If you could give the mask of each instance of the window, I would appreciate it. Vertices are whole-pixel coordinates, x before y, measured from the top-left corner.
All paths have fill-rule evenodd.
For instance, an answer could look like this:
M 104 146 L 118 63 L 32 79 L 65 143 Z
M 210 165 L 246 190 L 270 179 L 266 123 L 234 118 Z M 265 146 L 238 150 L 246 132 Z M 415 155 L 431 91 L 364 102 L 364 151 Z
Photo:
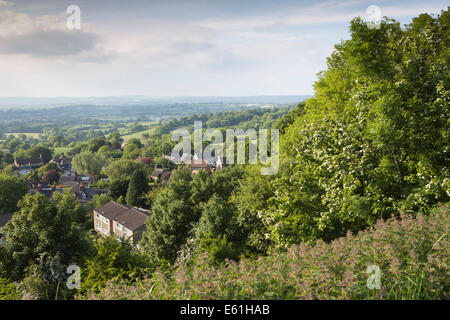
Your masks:
M 122 230 L 123 229 L 121 224 L 120 224 L 117 222 L 115 222 L 116 229 L 118 230 Z

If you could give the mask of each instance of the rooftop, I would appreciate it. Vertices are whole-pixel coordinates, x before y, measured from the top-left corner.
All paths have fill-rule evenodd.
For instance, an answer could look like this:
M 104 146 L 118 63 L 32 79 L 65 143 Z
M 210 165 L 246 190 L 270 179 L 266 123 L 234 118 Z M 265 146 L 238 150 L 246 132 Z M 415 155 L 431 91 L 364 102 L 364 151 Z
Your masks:
M 104 205 L 94 211 L 98 213 L 109 219 L 117 222 L 124 226 L 129 230 L 134 231 L 144 225 L 148 215 L 142 211 L 124 204 L 118 203 L 114 201 L 110 201 Z

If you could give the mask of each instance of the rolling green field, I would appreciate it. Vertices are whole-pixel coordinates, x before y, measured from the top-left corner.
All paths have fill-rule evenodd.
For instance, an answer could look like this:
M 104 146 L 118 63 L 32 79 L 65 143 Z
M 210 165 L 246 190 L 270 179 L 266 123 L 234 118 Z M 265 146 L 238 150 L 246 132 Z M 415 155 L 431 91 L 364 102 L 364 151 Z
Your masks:
M 28 137 L 33 137 L 31 138 L 39 139 L 39 137 L 43 134 L 41 133 L 30 133 L 21 132 L 17 133 L 5 133 L 5 135 L 12 135 L 16 137 L 17 137 L 22 134 L 23 134 Z

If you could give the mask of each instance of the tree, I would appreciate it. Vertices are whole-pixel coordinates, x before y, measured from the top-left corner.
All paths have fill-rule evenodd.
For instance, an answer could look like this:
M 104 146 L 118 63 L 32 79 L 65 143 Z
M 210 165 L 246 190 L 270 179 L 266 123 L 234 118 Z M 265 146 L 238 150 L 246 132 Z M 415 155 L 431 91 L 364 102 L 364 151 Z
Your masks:
M 106 194 L 97 194 L 95 195 L 94 195 L 93 199 L 90 203 L 91 207 L 91 211 L 92 210 L 96 209 L 112 200 L 112 198 Z
M 122 154 L 123 159 L 129 159 L 133 160 L 137 158 L 140 154 L 141 151 L 137 145 L 133 144 L 127 144 L 123 151 L 123 156 Z
M 129 184 L 126 196 L 126 203 L 131 206 L 141 206 L 143 203 L 141 196 L 149 190 L 148 179 L 143 169 L 138 169 L 131 175 Z
M 51 170 L 55 170 L 58 174 L 62 172 L 61 171 L 55 163 L 48 163 L 34 171 L 35 172 L 38 179 L 35 181 L 41 181 L 47 173 Z
M 45 146 L 41 145 L 36 145 L 25 151 L 25 157 L 30 158 L 37 158 L 41 156 L 42 156 L 44 163 L 45 163 L 49 162 L 52 158 L 52 153 L 51 149 Z
M 448 48 L 448 41 L 441 41 L 448 35 L 448 9 L 435 18 L 422 14 L 403 30 L 394 20 L 384 19 L 379 29 L 370 29 L 359 17 L 351 22 L 351 39 L 336 45 L 336 49 L 328 60 L 328 69 L 320 74 L 314 86 L 315 96 L 306 101 L 305 111 L 287 129 L 281 145 L 282 169 L 279 176 L 273 181 L 274 195 L 268 202 L 268 208 L 261 211 L 261 215 L 273 242 L 278 248 L 285 248 L 293 243 L 318 239 L 330 240 L 345 235 L 347 231 L 356 232 L 371 226 L 379 219 L 430 208 L 438 202 L 447 202 L 450 198 L 449 187 L 450 183 L 448 146 L 450 141 L 448 115 L 450 111 Z
M 232 208 L 219 196 L 214 194 L 208 201 L 202 205 L 202 215 L 194 232 L 195 236 L 194 242 L 197 246 L 196 251 L 200 253 L 205 251 L 209 253 L 209 257 L 216 263 L 222 262 L 227 258 L 237 260 L 244 248 L 240 244 L 240 239 L 242 235 L 238 227 L 237 221 Z
M 105 160 L 100 154 L 87 151 L 83 151 L 72 159 L 72 166 L 73 170 L 80 174 L 85 175 L 91 175 L 98 176 L 102 169 L 105 164 Z
M 133 282 L 143 277 L 143 275 L 153 270 L 145 257 L 137 252 L 126 242 L 119 242 L 115 239 L 110 237 L 103 239 L 97 239 L 94 244 L 93 251 L 86 260 L 82 268 L 83 272 L 81 287 L 81 293 L 99 292 L 105 286 L 108 281 L 113 281 L 117 279 L 126 280 Z
M 182 255 L 187 256 L 186 251 L 195 251 L 202 239 L 214 242 L 218 247 L 215 256 L 219 261 L 225 257 L 235 258 L 239 250 L 235 251 L 235 244 L 245 237 L 243 233 L 233 227 L 236 221 L 234 215 L 231 217 L 234 208 L 227 203 L 230 196 L 236 188 L 243 173 L 238 167 L 230 167 L 209 175 L 203 169 L 193 176 L 189 167 L 183 167 L 173 171 L 170 182 L 155 194 L 150 193 L 146 199 L 151 201 L 153 214 L 146 221 L 147 227 L 140 244 L 143 250 L 154 259 L 173 262 Z M 203 219 L 201 225 L 215 225 L 213 234 L 206 233 L 196 237 L 197 224 Z M 201 230 L 210 228 L 201 226 Z M 204 249 L 209 248 L 205 243 Z M 231 233 L 224 236 L 227 231 Z M 216 233 L 219 228 L 221 233 Z M 218 221 L 214 221 L 217 217 Z
M 190 184 L 192 177 L 189 168 L 183 168 L 172 173 L 171 181 L 157 196 L 153 203 L 152 208 L 153 213 L 146 221 L 146 229 L 143 234 L 140 244 L 143 251 L 153 259 L 160 261 L 165 261 L 174 262 L 181 247 L 184 243 L 192 226 L 191 224 L 199 220 L 199 212 L 191 204 L 189 200 L 190 196 Z
M 53 184 L 57 183 L 59 181 L 60 177 L 60 175 L 57 170 L 53 169 L 48 171 L 47 172 L 44 176 L 43 179 L 46 183 Z
M 83 219 L 85 211 L 70 192 L 63 194 L 56 192 L 52 201 L 42 194 L 28 195 L 19 203 L 20 211 L 13 215 L 12 219 L 4 228 L 4 239 L 5 243 L 0 252 L 0 277 L 6 277 L 14 281 L 20 280 L 25 277 L 27 268 L 34 268 L 33 265 L 38 266 L 39 272 L 43 272 L 48 275 L 52 274 L 51 269 L 52 261 L 62 266 L 67 266 L 73 263 L 82 263 L 88 246 L 84 239 L 85 231 L 79 226 Z M 63 278 L 53 278 L 52 282 L 54 286 Z
M 268 232 L 267 227 L 263 219 L 262 214 L 267 208 L 269 199 L 274 196 L 273 176 L 264 176 L 260 174 L 260 168 L 257 166 L 251 166 L 246 168 L 246 174 L 239 182 L 236 192 L 231 195 L 230 201 L 235 207 L 237 217 L 237 221 L 241 234 L 245 235 L 244 245 L 246 255 L 261 255 L 267 253 L 271 245 L 271 241 L 265 236 Z
M 3 174 L 0 174 L 0 214 L 12 213 L 17 210 L 17 204 L 20 199 L 27 193 L 28 189 L 28 185 L 23 179 Z
M 17 290 L 14 284 L 7 280 L 8 279 L 0 278 L 0 300 L 19 300 L 21 296 L 19 292 Z
M 127 191 L 128 191 L 129 181 L 128 179 L 116 179 L 111 182 L 110 187 L 111 196 L 116 199 L 120 197 L 126 197 Z
M 279 118 L 276 122 L 274 126 L 274 128 L 275 128 L 279 129 L 281 134 L 284 134 L 287 128 L 288 127 L 293 124 L 296 118 L 297 118 L 303 115 L 305 111 L 304 109 L 305 107 L 305 102 L 300 102 L 296 107 L 287 114 Z
M 144 164 L 140 161 L 134 160 L 119 160 L 113 162 L 105 168 L 105 172 L 112 182 L 116 180 L 125 179 L 129 180 L 131 175 L 137 170 L 144 168 Z

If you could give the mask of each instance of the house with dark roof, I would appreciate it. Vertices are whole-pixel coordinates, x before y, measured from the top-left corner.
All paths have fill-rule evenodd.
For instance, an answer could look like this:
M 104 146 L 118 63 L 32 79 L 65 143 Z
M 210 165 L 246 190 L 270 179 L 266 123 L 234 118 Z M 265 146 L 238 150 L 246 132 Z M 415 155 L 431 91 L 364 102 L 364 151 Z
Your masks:
M 44 165 L 44 161 L 42 155 L 39 156 L 41 157 L 31 158 L 16 158 L 14 161 L 14 167 L 19 170 L 32 169 L 38 168 Z
M 83 189 L 78 192 L 79 193 L 74 193 L 77 198 L 79 203 L 85 206 L 91 201 L 92 201 L 95 195 L 100 195 L 105 194 L 109 195 L 109 190 L 105 189 L 97 189 L 92 188 L 88 189 Z
M 129 240 L 133 244 L 137 244 L 141 238 L 142 234 L 145 229 L 145 221 L 151 212 L 149 211 L 132 207 L 114 201 L 110 201 L 104 205 L 94 210 L 94 229 L 100 234 L 104 236 L 114 236 L 119 239 Z
M 159 168 L 155 168 L 155 169 L 148 177 L 149 180 L 164 182 L 166 182 L 170 179 L 171 175 L 171 171 L 167 171 L 163 169 Z

